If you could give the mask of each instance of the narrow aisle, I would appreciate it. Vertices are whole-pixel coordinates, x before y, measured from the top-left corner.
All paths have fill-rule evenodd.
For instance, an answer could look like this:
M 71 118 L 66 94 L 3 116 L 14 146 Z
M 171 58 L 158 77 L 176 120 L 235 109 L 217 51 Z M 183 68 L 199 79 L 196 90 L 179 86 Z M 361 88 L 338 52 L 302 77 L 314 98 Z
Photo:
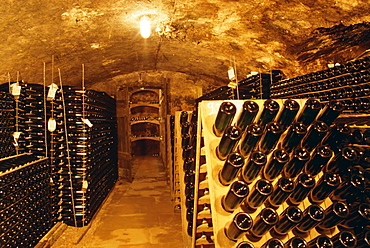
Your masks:
M 139 248 L 164 247 L 162 248 L 183 247 L 180 213 L 174 213 L 173 204 L 171 200 L 169 185 L 167 183 L 163 166 L 158 157 L 145 156 L 147 157 L 135 157 L 133 162 L 134 166 L 137 170 L 133 183 L 125 183 L 118 182 L 114 190 L 100 211 L 89 229 L 77 245 L 66 244 L 64 247 L 61 240 L 73 242 L 71 227 L 66 231 L 52 248 L 66 247 L 107 248 L 129 248 L 127 247 Z

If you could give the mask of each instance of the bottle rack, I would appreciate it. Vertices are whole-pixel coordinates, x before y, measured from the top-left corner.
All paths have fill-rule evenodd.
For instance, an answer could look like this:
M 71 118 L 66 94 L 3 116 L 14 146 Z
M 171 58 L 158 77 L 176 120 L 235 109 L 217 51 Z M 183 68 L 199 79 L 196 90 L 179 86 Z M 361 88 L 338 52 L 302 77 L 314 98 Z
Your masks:
M 104 93 L 88 90 L 77 90 L 70 87 L 63 88 L 66 111 L 66 115 L 62 122 L 67 122 L 65 136 L 63 141 L 55 146 L 65 147 L 65 155 L 63 150 L 58 156 L 64 159 L 64 168 L 61 174 L 63 183 L 62 193 L 63 197 L 61 204 L 62 208 L 61 214 L 64 222 L 69 225 L 76 226 L 84 226 L 88 224 L 95 214 L 113 187 L 118 177 L 117 164 L 117 152 L 116 143 L 117 131 L 115 112 L 115 100 Z M 55 100 L 58 101 L 64 100 L 60 98 Z M 88 123 L 83 121 L 88 119 Z
M 132 88 L 130 92 L 129 103 L 129 118 L 130 122 L 129 133 L 131 145 L 131 153 L 135 154 L 136 151 L 134 143 L 142 141 L 151 140 L 159 143 L 158 150 L 153 150 L 145 151 L 145 153 L 152 152 L 153 156 L 160 156 L 165 162 L 165 148 L 164 144 L 165 140 L 164 137 L 165 125 L 164 110 L 162 105 L 163 97 L 162 89 L 158 88 Z
M 34 247 L 37 243 L 52 227 L 50 212 L 50 195 L 49 182 L 50 178 L 48 160 L 45 158 L 40 159 L 28 153 L 15 155 L 0 159 L 0 246 L 12 248 L 15 247 Z
M 324 103 L 333 100 L 339 100 L 343 102 L 345 106 L 345 112 L 352 113 L 367 113 L 370 107 L 370 57 L 369 56 L 356 60 L 350 61 L 342 65 L 337 65 L 332 68 L 316 72 L 311 73 L 291 79 L 287 79 L 275 82 L 271 85 L 271 98 L 315 98 Z
M 15 154 L 15 148 L 13 144 L 13 135 L 15 123 L 15 117 L 14 119 L 15 111 L 15 103 L 14 98 L 11 94 L 4 92 L 0 92 L 0 107 L 1 105 L 0 114 L 0 133 L 1 141 L 0 158 L 8 157 Z
M 252 235 L 251 229 L 256 227 L 252 227 L 243 235 L 235 241 L 229 239 L 225 234 L 225 230 L 231 228 L 233 218 L 238 213 L 246 212 L 252 217 L 253 221 L 259 221 L 258 216 L 263 209 L 270 208 L 275 210 L 275 217 L 281 215 L 285 209 L 291 205 L 289 201 L 285 201 L 281 204 L 277 206 L 271 206 L 270 200 L 265 202 L 254 211 L 245 207 L 245 201 L 232 212 L 225 211 L 222 205 L 222 198 L 226 196 L 230 190 L 230 186 L 225 186 L 220 183 L 219 174 L 225 162 L 219 159 L 216 152 L 222 138 L 216 136 L 213 132 L 213 127 L 220 105 L 225 101 L 200 101 L 198 110 L 199 118 L 198 126 L 202 125 L 202 131 L 198 130 L 197 137 L 204 137 L 204 148 L 201 149 L 199 140 L 197 151 L 195 188 L 194 199 L 198 199 L 200 187 L 197 187 L 199 181 L 202 176 L 201 171 L 205 171 L 204 164 L 207 167 L 209 188 L 210 205 L 214 236 L 213 238 L 215 247 L 236 247 L 244 241 L 249 242 L 256 247 L 261 247 L 267 243 L 270 239 L 278 237 L 284 244 L 291 238 L 297 236 L 301 236 L 308 242 L 324 235 L 331 238 L 332 242 L 338 245 L 338 235 L 342 235 L 344 229 L 348 230 L 358 238 L 369 223 L 369 219 L 362 219 L 359 216 L 358 203 L 363 203 L 362 207 L 369 210 L 365 200 L 361 195 L 365 189 L 358 191 L 352 202 L 348 201 L 348 207 L 350 210 L 350 216 L 355 220 L 343 219 L 340 225 L 325 231 L 312 228 L 307 232 L 299 234 L 291 230 L 285 235 L 279 236 L 270 231 L 274 229 L 271 225 L 265 233 L 260 237 L 256 237 Z M 355 174 L 356 161 L 346 160 L 341 153 L 342 149 L 332 154 L 330 158 L 322 167 L 318 174 L 313 176 L 317 185 L 319 181 L 324 175 L 324 171 L 330 168 L 329 164 L 334 165 L 341 159 Z M 335 189 L 331 189 L 329 195 L 318 204 L 324 211 L 328 211 L 329 207 L 336 201 L 332 199 Z M 290 127 L 288 127 L 284 131 L 276 145 L 273 149 L 267 156 L 267 164 L 272 158 L 273 151 L 282 146 L 282 143 Z M 244 101 L 239 100 L 231 101 L 236 107 L 237 111 L 232 123 L 234 126 L 239 118 Z M 299 203 L 298 207 L 306 216 L 304 212 L 311 204 L 308 197 Z M 279 99 L 275 101 L 280 105 L 280 110 L 274 119 L 281 121 L 282 111 L 285 100 Z M 265 100 L 254 100 L 259 106 L 259 111 L 254 121 L 259 121 Z M 261 169 L 259 174 L 248 186 L 250 192 L 253 188 L 258 180 L 263 177 L 263 169 Z M 299 117 L 306 102 L 306 99 L 296 99 L 300 106 L 300 110 L 295 116 L 295 120 Z M 316 114 L 316 120 L 325 120 L 326 106 Z M 282 175 L 280 173 L 271 183 L 277 193 L 277 184 Z M 307 164 L 314 156 L 315 149 L 311 147 L 308 152 L 310 156 L 306 163 Z M 340 185 L 335 186 L 343 189 L 344 185 L 348 183 L 348 178 L 343 178 Z M 320 137 L 320 143 L 332 134 L 328 130 L 324 137 Z M 303 173 L 301 169 L 297 175 L 292 178 L 297 186 L 298 176 Z M 195 230 L 193 227 L 193 239 L 192 248 L 196 246 Z M 233 182 L 239 180 L 243 180 L 242 171 Z M 243 158 L 246 165 L 251 158 L 248 156 Z M 300 144 L 310 141 L 306 136 L 302 140 Z M 313 128 L 312 119 L 308 126 L 308 131 Z M 333 126 L 333 121 L 327 121 L 328 126 Z M 290 152 L 290 160 L 286 164 L 293 160 L 292 152 Z M 194 215 L 193 221 L 193 225 L 198 221 Z M 194 212 L 197 212 L 197 205 L 194 205 Z M 256 148 L 262 148 L 259 142 Z M 322 224 L 325 219 L 316 224 Z M 246 166 L 241 170 L 245 170 Z

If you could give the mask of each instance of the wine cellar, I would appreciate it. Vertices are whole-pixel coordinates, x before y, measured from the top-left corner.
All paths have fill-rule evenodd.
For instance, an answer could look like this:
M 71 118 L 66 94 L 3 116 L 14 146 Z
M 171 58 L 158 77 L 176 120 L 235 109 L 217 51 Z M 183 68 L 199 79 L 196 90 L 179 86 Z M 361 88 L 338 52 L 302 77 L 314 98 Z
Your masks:
M 6 1 L 0 4 L 2 32 L 0 74 L 0 248 L 149 248 L 154 247 L 217 248 L 370 248 L 370 3 L 364 0 L 240 1 L 167 1 L 163 0 L 143 1 L 51 1 L 41 0 L 24 2 Z

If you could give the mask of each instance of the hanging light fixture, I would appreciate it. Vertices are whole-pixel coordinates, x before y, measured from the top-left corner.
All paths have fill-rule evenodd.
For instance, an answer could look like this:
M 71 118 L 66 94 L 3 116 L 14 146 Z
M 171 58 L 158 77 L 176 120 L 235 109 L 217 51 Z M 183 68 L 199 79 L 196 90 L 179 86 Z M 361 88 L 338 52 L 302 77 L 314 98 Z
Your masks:
M 142 16 L 140 20 L 140 31 L 141 35 L 143 38 L 147 38 L 150 37 L 151 33 L 151 22 L 149 17 L 147 16 Z

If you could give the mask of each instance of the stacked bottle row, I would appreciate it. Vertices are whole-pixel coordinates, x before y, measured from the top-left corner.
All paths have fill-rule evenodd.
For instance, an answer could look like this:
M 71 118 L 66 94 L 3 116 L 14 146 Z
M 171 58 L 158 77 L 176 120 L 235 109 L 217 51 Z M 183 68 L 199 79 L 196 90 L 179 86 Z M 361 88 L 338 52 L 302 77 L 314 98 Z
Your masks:
M 370 56 L 357 60 L 348 62 L 342 65 L 335 66 L 331 68 L 290 79 L 283 80 L 276 82 L 271 85 L 271 98 L 316 98 L 323 102 L 340 99 L 344 105 L 344 109 L 349 112 L 366 113 L 370 107 Z
M 117 166 L 117 151 L 116 144 L 117 131 L 115 116 L 115 100 L 104 93 L 88 90 L 77 90 L 69 87 L 62 90 L 64 91 L 63 98 L 57 98 L 56 102 L 60 102 L 64 100 L 66 107 L 66 114 L 62 122 L 67 124 L 62 128 L 66 128 L 66 134 L 64 141 L 56 142 L 56 147 L 66 147 L 66 153 L 55 156 L 61 156 L 65 165 L 61 173 L 63 178 L 62 199 L 62 215 L 63 221 L 69 225 L 76 226 L 83 226 L 88 224 L 114 185 L 118 177 Z
M 181 168 L 184 176 L 183 181 L 185 185 L 183 192 L 182 191 L 184 201 L 181 207 L 185 208 L 183 212 L 184 214 L 183 219 L 186 223 L 186 232 L 190 240 L 191 245 L 195 247 L 214 247 L 213 240 L 213 231 L 210 204 L 207 176 L 207 172 L 205 164 L 205 156 L 201 154 L 201 148 L 197 147 L 197 142 L 202 143 L 198 138 L 197 129 L 198 116 L 196 111 L 192 112 L 182 111 L 180 115 L 179 121 L 181 129 L 181 141 L 183 165 Z M 196 170 L 196 163 L 203 164 L 197 172 Z
M 13 94 L 15 98 L 16 111 L 15 115 L 16 121 L 14 132 L 19 132 L 20 134 L 15 143 L 18 153 L 32 153 L 39 158 L 45 157 L 45 126 L 44 99 L 43 86 L 36 84 L 30 84 L 20 81 L 21 82 L 10 83 L 10 88 L 8 83 L 3 84 L 0 86 L 0 90 Z
M 196 100 L 196 102 L 200 102 L 206 100 L 216 100 L 239 99 L 265 99 L 270 98 L 270 85 L 282 79 L 282 72 L 278 70 L 274 70 L 269 73 L 251 73 L 247 78 L 242 80 L 238 82 L 238 86 L 237 90 L 227 86 L 220 87 L 215 90 L 204 95 Z
M 0 246 L 12 248 L 15 247 L 34 247 L 38 242 L 52 227 L 50 212 L 50 195 L 49 182 L 50 178 L 48 161 L 46 158 L 40 159 L 30 154 L 25 153 L 0 159 Z
M 215 191 L 214 202 L 218 216 L 217 228 L 224 229 L 225 235 L 229 240 L 236 241 L 247 240 L 252 244 L 264 247 L 271 247 L 259 242 L 269 237 L 286 241 L 291 234 L 309 240 L 309 247 L 322 247 L 315 244 L 320 241 L 328 244 L 345 245 L 342 237 L 350 237 L 350 245 L 357 240 L 361 243 L 360 236 L 369 224 L 370 218 L 368 214 L 370 207 L 363 196 L 367 186 L 365 178 L 357 169 L 356 163 L 359 157 L 354 158 L 353 152 L 354 148 L 337 141 L 345 134 L 346 126 L 333 125 L 341 110 L 334 101 L 324 106 L 318 101 L 310 99 L 306 101 L 290 100 L 281 101 L 267 100 L 262 102 L 250 101 L 222 102 L 216 114 L 209 101 L 204 110 L 203 124 L 208 129 L 205 141 L 206 146 L 218 144 L 214 151 L 208 149 L 209 167 L 216 171 L 212 177 L 211 195 Z M 232 246 L 236 244 L 221 239 L 215 242 L 221 247 Z M 340 224 L 344 229 L 336 236 L 332 237 L 335 226 Z M 281 241 L 271 240 L 272 244 Z M 343 216 L 343 211 L 347 211 L 347 215 Z M 220 102 L 214 102 L 215 106 Z M 222 208 L 216 207 L 221 204 Z
M 15 150 L 13 134 L 15 130 L 15 117 L 14 119 L 15 111 L 15 103 L 14 98 L 11 94 L 4 92 L 0 92 L 0 107 L 1 105 L 0 112 L 0 142 L 1 146 L 0 151 L 0 158 L 6 157 L 8 156 L 15 155 Z

